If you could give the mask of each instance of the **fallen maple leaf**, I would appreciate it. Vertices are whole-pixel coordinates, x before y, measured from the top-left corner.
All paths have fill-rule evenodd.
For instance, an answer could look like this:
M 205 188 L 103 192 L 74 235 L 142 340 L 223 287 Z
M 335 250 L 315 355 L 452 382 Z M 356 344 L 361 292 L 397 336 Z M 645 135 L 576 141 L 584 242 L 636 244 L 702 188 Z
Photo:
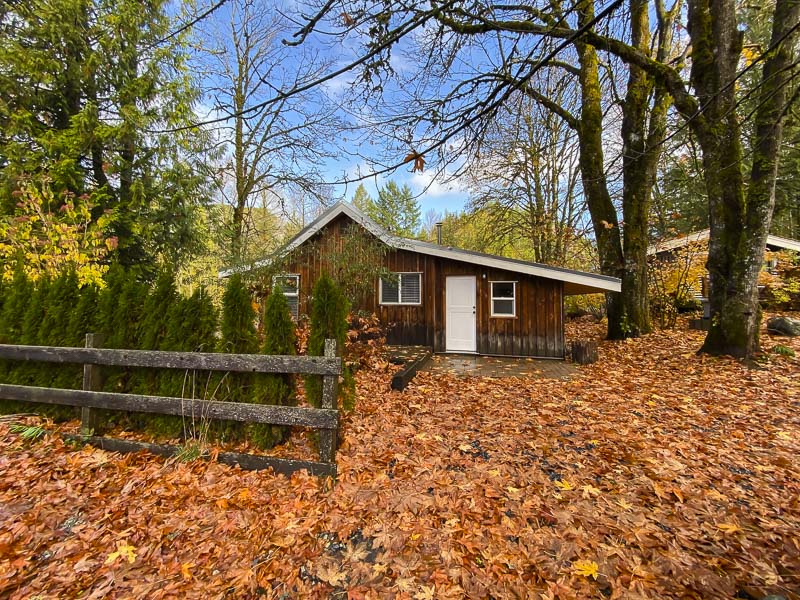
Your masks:
M 191 569 L 195 566 L 194 563 L 182 563 L 181 568 L 181 572 L 183 577 L 185 581 L 191 581 L 193 577 L 191 571 Z
M 591 577 L 596 580 L 598 576 L 598 565 L 595 561 L 580 560 L 573 563 L 572 568 L 572 574 L 579 575 L 585 577 Z
M 435 586 L 422 586 L 419 592 L 414 595 L 415 600 L 433 600 L 435 597 L 435 593 L 436 591 Z
M 581 487 L 582 491 L 583 498 L 588 498 L 591 496 L 597 496 L 601 494 L 601 490 L 591 485 L 585 485 Z
M 564 480 L 557 480 L 553 483 L 560 489 L 564 491 L 569 491 L 573 489 L 573 487 L 568 481 Z
M 725 533 L 731 534 L 742 530 L 738 525 L 730 523 L 722 523 L 717 525 L 717 528 L 721 530 Z
M 129 563 L 133 563 L 136 558 L 135 548 L 127 543 L 127 541 L 118 542 L 117 550 L 109 554 L 104 564 L 109 565 L 115 562 L 120 557 L 127 559 Z

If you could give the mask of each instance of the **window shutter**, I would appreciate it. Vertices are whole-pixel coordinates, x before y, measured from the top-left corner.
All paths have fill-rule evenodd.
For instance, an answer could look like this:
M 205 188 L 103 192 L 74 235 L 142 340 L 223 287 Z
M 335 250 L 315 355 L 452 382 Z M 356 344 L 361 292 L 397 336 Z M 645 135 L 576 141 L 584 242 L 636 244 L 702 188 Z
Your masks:
M 398 281 L 389 279 L 381 278 L 381 303 L 399 303 L 399 294 Z
M 418 272 L 411 274 L 401 274 L 401 303 L 416 304 L 421 303 L 421 276 Z
M 290 311 L 290 313 L 295 320 L 297 320 L 299 313 L 299 299 L 297 295 L 285 295 Z

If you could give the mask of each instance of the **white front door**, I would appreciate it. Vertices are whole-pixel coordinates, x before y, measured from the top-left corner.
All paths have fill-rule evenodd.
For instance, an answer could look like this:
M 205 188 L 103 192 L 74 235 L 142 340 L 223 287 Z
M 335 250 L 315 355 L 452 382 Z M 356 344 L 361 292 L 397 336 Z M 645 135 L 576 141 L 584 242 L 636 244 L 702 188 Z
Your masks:
M 476 352 L 476 280 L 474 276 L 448 276 L 446 280 L 446 351 L 451 352 Z

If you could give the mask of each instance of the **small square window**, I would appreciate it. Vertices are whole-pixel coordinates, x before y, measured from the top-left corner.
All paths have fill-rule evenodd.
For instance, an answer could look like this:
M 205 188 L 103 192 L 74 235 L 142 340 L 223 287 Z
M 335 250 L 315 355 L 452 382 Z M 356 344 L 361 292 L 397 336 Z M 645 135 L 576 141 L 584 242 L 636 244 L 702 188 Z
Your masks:
M 421 273 L 392 273 L 392 277 L 381 277 L 379 286 L 380 288 L 379 292 L 380 304 L 385 305 L 419 305 L 422 303 L 421 294 Z
M 516 317 L 516 282 L 490 282 L 491 290 L 491 317 Z

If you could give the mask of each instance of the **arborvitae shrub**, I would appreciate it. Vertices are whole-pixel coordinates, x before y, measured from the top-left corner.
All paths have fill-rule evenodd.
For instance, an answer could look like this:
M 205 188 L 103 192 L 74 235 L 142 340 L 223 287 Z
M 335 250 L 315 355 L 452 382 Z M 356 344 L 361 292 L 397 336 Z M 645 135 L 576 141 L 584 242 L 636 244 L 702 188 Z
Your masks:
M 30 298 L 22 320 L 22 327 L 19 344 L 28 345 L 41 345 L 39 337 L 41 324 L 45 316 L 48 295 L 51 284 L 47 277 L 42 277 L 35 286 Z M 25 361 L 16 369 L 15 383 L 22 385 L 35 386 L 48 384 L 44 380 L 49 374 L 51 367 L 45 364 Z
M 182 349 L 180 339 L 186 333 L 183 327 L 187 301 L 177 293 L 174 275 L 171 271 L 162 271 L 158 277 L 153 291 L 148 298 L 144 307 L 140 330 L 140 349 L 147 350 L 177 351 Z M 163 370 L 147 369 L 138 380 L 142 393 L 175 397 L 181 397 L 181 390 L 169 383 L 177 383 L 179 372 L 174 370 Z M 147 420 L 148 424 L 147 429 L 155 435 L 172 438 L 180 436 L 183 430 L 183 419 L 178 416 L 152 414 Z
M 20 344 L 21 340 L 24 315 L 33 293 L 33 284 L 27 277 L 21 263 L 17 264 L 12 281 L 5 286 L 3 309 L 0 315 L 0 342 L 8 344 Z M 23 365 L 20 361 L 9 360 L 0 362 L 0 371 L 2 375 L 2 381 L 10 383 L 15 381 L 17 371 Z M 1 401 L 0 407 L 5 412 L 17 412 L 18 406 L 25 406 L 21 403 L 8 401 Z
M 95 319 L 97 307 L 98 291 L 97 287 L 93 285 L 86 285 L 79 289 L 77 302 L 69 315 L 65 336 L 64 345 L 74 347 L 85 347 L 86 333 L 95 333 L 96 326 Z M 53 387 L 78 389 L 82 388 L 83 370 L 82 365 L 63 365 L 70 368 L 59 368 L 59 373 L 53 383 Z
M 344 356 L 347 338 L 349 303 L 341 290 L 328 275 L 323 274 L 314 286 L 312 293 L 308 354 L 314 356 L 323 356 L 325 339 L 334 339 L 337 343 L 337 355 Z M 305 383 L 307 399 L 312 406 L 320 407 L 322 396 L 322 376 L 307 376 Z M 354 381 L 349 369 L 345 369 L 343 385 L 339 386 L 339 397 L 345 410 L 353 409 Z
M 51 310 L 49 303 L 51 291 L 56 288 L 56 282 L 51 282 L 46 278 L 41 278 L 37 285 L 24 315 L 21 339 L 21 343 L 27 345 L 48 345 L 47 332 L 43 329 L 42 324 L 48 316 Z M 52 364 L 30 362 L 26 361 L 18 368 L 15 382 L 21 385 L 38 386 L 49 386 L 52 380 L 52 375 L 58 368 Z M 25 408 L 30 411 L 45 415 L 57 421 L 68 420 L 78 416 L 76 407 L 29 403 Z
M 61 273 L 51 284 L 45 301 L 44 315 L 39 327 L 38 339 L 40 344 L 50 346 L 60 347 L 68 345 L 67 330 L 71 313 L 75 308 L 79 298 L 78 278 L 74 271 L 70 270 Z M 69 364 L 62 365 L 49 365 L 43 368 L 43 375 L 40 379 L 40 385 L 53 385 L 54 380 L 65 373 L 80 367 Z
M 263 317 L 263 324 L 265 340 L 261 352 L 266 355 L 295 355 L 295 326 L 291 316 L 289 306 L 284 295 L 280 293 L 272 293 L 266 300 Z M 257 376 L 252 402 L 263 404 L 286 406 L 296 405 L 294 380 L 292 374 L 262 374 Z M 248 428 L 249 439 L 258 447 L 266 449 L 284 441 L 290 433 L 290 428 L 265 424 L 250 424 Z
M 25 313 L 33 291 L 33 283 L 28 279 L 20 262 L 17 266 L 12 281 L 4 286 L 5 290 L 2 314 L 0 312 L 0 342 L 8 344 L 21 344 L 22 328 Z M 16 383 L 18 372 L 25 366 L 21 361 L 9 360 L 0 362 L 0 372 L 4 383 Z M 0 413 L 11 414 L 29 411 L 31 405 L 21 402 L 4 400 L 0 400 Z
M 176 302 L 170 311 L 164 350 L 202 352 L 212 352 L 216 349 L 217 313 L 212 301 L 207 292 L 202 288 L 197 290 L 188 298 L 182 298 Z M 195 399 L 214 399 L 213 379 L 209 371 L 173 370 L 167 376 L 160 379 L 159 395 Z M 180 425 L 185 435 L 201 436 L 208 424 L 199 413 L 183 420 Z
M 143 307 L 147 299 L 149 287 L 140 281 L 137 272 L 132 269 L 125 271 L 120 275 L 115 269 L 114 273 L 109 272 L 110 278 L 108 287 L 101 292 L 99 303 L 99 317 L 104 338 L 103 347 L 117 349 L 137 349 L 139 340 L 138 336 L 139 324 Z M 104 391 L 125 393 L 130 391 L 129 384 L 131 370 L 120 367 L 103 367 Z M 132 414 L 116 411 L 103 411 L 98 419 L 101 424 L 113 424 L 121 421 L 128 427 L 137 427 L 145 422 Z
M 221 328 L 220 352 L 229 353 L 258 353 L 258 345 L 255 324 L 256 315 L 252 303 L 250 294 L 239 274 L 234 274 L 229 279 L 223 297 Z M 232 402 L 248 402 L 252 394 L 252 375 L 245 373 L 226 373 L 219 381 L 217 399 Z M 219 437 L 230 439 L 241 437 L 242 428 L 240 423 L 224 422 L 213 428 Z
M 205 289 L 201 288 L 194 292 L 187 302 L 183 325 L 184 334 L 183 334 L 180 349 L 185 351 L 202 352 L 214 352 L 217 344 L 218 316 L 217 311 L 209 294 Z M 186 396 L 209 399 L 210 400 L 217 399 L 212 383 L 211 373 L 206 371 L 199 371 L 188 374 L 192 385 L 187 382 Z
M 230 277 L 223 296 L 222 319 L 220 328 L 221 332 L 221 351 L 232 353 L 254 353 L 258 351 L 258 343 L 255 324 L 256 316 L 253 306 L 250 293 L 239 274 L 235 274 Z
M 21 339 L 22 327 L 24 315 L 34 289 L 33 282 L 29 280 L 25 273 L 21 262 L 16 267 L 11 283 L 6 288 L 2 314 L 0 318 L 0 333 L 3 343 L 14 344 L 19 344 Z
M 115 319 L 116 308 L 121 296 L 127 280 L 127 273 L 123 267 L 116 263 L 111 265 L 104 278 L 105 285 L 98 295 L 95 323 L 97 328 L 96 332 L 102 334 L 104 338 L 103 346 L 109 348 L 115 325 L 114 317 Z
M 176 289 L 174 274 L 166 269 L 159 274 L 154 288 L 147 298 L 142 309 L 142 315 L 138 330 L 138 341 L 137 348 L 143 350 L 168 350 L 167 333 L 170 322 L 170 312 L 178 302 L 179 296 Z M 169 371 L 159 371 L 155 369 L 139 369 L 134 373 L 131 385 L 132 391 L 144 394 L 155 394 L 158 389 L 158 377 L 167 375 Z
M 131 269 L 128 272 L 112 314 L 111 329 L 108 333 L 108 347 L 123 349 L 135 349 L 139 347 L 140 339 L 139 335 L 141 319 L 143 315 L 143 309 L 148 300 L 150 289 L 148 285 L 140 281 L 137 272 Z

